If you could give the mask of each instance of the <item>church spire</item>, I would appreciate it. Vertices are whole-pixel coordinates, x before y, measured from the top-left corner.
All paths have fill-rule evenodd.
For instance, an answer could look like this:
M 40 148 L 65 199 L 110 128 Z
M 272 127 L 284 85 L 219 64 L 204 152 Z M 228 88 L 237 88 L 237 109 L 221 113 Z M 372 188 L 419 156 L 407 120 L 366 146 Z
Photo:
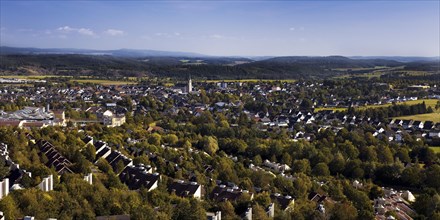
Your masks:
M 189 75 L 188 86 L 188 93 L 192 92 L 193 88 L 192 89 L 192 84 L 191 75 Z

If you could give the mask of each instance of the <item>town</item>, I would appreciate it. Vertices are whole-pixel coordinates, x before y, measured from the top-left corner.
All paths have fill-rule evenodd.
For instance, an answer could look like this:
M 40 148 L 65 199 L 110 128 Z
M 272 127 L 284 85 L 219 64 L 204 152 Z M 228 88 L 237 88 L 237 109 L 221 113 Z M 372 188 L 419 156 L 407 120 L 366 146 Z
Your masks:
M 107 215 L 119 219 L 173 218 L 180 219 L 276 219 L 319 218 L 351 219 L 358 218 L 393 219 L 410 219 L 434 213 L 423 213 L 421 202 L 434 201 L 433 192 L 424 192 L 423 187 L 439 189 L 440 170 L 438 150 L 440 143 L 440 90 L 438 82 L 424 82 L 423 86 L 396 81 L 364 80 L 278 81 L 217 81 L 195 80 L 190 78 L 172 82 L 145 80 L 137 84 L 119 85 L 67 82 L 57 78 L 31 82 L 33 86 L 22 85 L 13 81 L 5 81 L 0 89 L 1 163 L 5 165 L 1 172 L 0 211 L 9 216 L 41 219 L 54 218 L 105 219 Z M 68 204 L 72 207 L 68 211 L 61 208 Z
M 68 1 L 0 0 L 0 220 L 357 220 L 440 220 L 440 1 L 424 0 L 361 1 L 295 0 L 217 0 L 211 1 L 189 0 L 94 0 Z

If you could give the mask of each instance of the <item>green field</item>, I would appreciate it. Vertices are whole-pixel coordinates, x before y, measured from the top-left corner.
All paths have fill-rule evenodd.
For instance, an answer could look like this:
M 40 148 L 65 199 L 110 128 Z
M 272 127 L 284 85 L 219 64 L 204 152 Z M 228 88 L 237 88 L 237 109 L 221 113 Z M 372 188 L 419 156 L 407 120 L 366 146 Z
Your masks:
M 431 121 L 436 122 L 434 123 L 440 122 L 440 113 L 430 113 L 426 114 L 420 114 L 407 116 L 395 117 L 397 119 L 409 120 L 426 121 Z
M 314 111 L 315 112 L 323 111 L 325 110 L 340 111 L 344 111 L 348 108 L 340 107 L 317 107 L 319 108 L 315 108 Z
M 350 70 L 354 71 L 358 71 L 361 70 L 368 71 L 370 72 L 360 74 L 352 73 L 348 73 L 349 69 L 344 68 L 334 69 L 332 69 L 336 71 L 347 72 L 333 78 L 340 79 L 355 78 L 360 77 L 364 77 L 369 79 L 374 77 L 379 78 L 380 76 L 389 74 L 396 73 L 402 74 L 408 76 L 421 76 L 430 75 L 434 74 L 432 72 L 422 71 L 412 71 L 404 70 L 404 66 L 392 67 L 376 66 L 378 67 L 372 68 L 354 68 Z
M 198 80 L 198 81 L 210 83 L 227 82 L 263 82 L 274 82 L 279 81 L 289 83 L 295 82 L 298 80 L 290 79 L 285 79 L 281 80 L 273 79 L 226 79 L 224 80 Z
M 136 84 L 137 77 L 128 77 L 127 80 L 115 80 L 99 79 L 95 79 L 91 76 L 80 76 L 78 77 L 70 80 L 71 82 L 86 83 L 92 83 L 106 85 L 123 85 Z M 26 79 L 30 79 L 39 80 L 49 78 L 63 77 L 64 78 L 74 78 L 71 76 L 67 76 L 47 75 L 26 75 L 28 76 L 20 75 L 6 75 L 4 76 L 0 76 L 0 78 L 7 78 Z
M 425 102 L 426 106 L 429 107 L 429 106 L 434 110 L 435 110 L 435 106 L 438 100 L 439 99 L 421 99 L 419 100 L 413 100 L 404 102 L 396 103 L 398 105 L 406 104 L 407 105 L 412 105 L 419 104 L 423 102 Z M 376 108 L 387 107 L 393 105 L 389 103 L 390 104 L 374 105 L 370 105 L 364 106 L 357 108 L 359 109 Z
M 344 79 L 358 77 L 362 77 L 370 79 L 374 77 L 378 78 L 385 73 L 383 72 L 385 71 L 372 71 L 372 72 L 361 74 L 345 74 L 334 77 L 336 79 Z
M 350 68 L 336 68 L 332 70 L 341 71 L 346 71 L 353 70 L 351 71 L 367 70 L 373 70 L 371 71 L 375 70 L 384 69 L 389 69 L 389 67 L 383 66 L 376 66 L 373 68 L 369 67 L 365 68 L 366 67 Z
M 128 81 L 118 81 L 110 80 L 92 79 L 72 79 L 71 82 L 86 83 L 91 83 L 105 85 L 128 85 L 135 84 L 138 82 Z
M 34 87 L 34 85 L 32 84 L 27 84 L 29 83 L 23 84 L 19 83 L 21 84 L 0 84 L 0 87 Z
M 0 78 L 7 78 L 24 79 L 37 79 L 39 80 L 47 78 L 62 77 L 73 77 L 71 76 L 65 76 L 49 75 L 3 75 L 5 76 L 0 75 Z
M 440 147 L 428 147 L 431 149 L 436 153 L 440 153 Z
M 427 107 L 431 107 L 436 113 L 440 113 L 440 108 L 439 110 L 435 110 L 435 106 L 438 100 L 439 99 L 422 99 L 418 100 L 414 100 L 403 102 L 397 103 L 397 105 L 404 105 L 402 104 L 410 105 L 421 104 L 419 103 L 425 102 L 425 103 Z M 345 111 L 347 108 L 341 107 L 317 107 L 316 109 L 315 107 L 315 112 L 325 110 Z M 362 110 L 364 110 L 370 108 L 377 108 L 388 107 L 392 105 L 393 104 L 383 104 L 381 105 L 370 105 L 357 107 L 357 109 Z M 423 114 L 419 116 L 421 117 L 430 118 L 434 117 L 438 117 L 438 114 L 433 113 L 431 114 Z M 411 116 L 404 116 L 407 117 L 413 117 Z

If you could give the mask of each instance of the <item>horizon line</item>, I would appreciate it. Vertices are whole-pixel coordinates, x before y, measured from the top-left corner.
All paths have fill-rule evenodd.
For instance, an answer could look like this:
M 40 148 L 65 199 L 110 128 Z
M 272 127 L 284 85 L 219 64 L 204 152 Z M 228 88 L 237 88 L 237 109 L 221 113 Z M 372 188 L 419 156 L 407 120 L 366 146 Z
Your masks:
M 11 48 L 26 49 L 36 49 L 49 50 L 53 49 L 78 50 L 83 50 L 106 51 L 128 50 L 141 51 L 154 51 L 158 52 L 179 53 L 185 53 L 203 56 L 208 57 L 245 57 L 243 58 L 250 57 L 331 57 L 335 56 L 348 57 L 410 57 L 431 58 L 440 58 L 440 53 L 437 55 L 344 55 L 340 54 L 320 55 L 216 55 L 206 54 L 198 52 L 186 51 L 177 51 L 167 50 L 153 49 L 135 48 L 137 49 L 131 48 L 123 48 L 105 49 L 83 48 L 56 47 L 48 47 L 22 46 L 17 46 L 1 45 L 0 43 L 0 48 L 7 47 Z M 163 56 L 166 57 L 171 57 L 169 56 Z M 77 53 L 72 53 L 75 54 Z M 95 55 L 98 56 L 100 55 Z M 198 56 L 193 56 L 196 57 Z

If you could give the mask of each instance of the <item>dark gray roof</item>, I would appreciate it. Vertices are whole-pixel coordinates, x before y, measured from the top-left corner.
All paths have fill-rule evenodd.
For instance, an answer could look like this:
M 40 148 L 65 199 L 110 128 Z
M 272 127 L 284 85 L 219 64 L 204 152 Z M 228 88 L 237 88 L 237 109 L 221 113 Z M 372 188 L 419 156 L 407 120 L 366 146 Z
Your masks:
M 149 190 L 160 178 L 160 176 L 158 173 L 152 174 L 147 172 L 151 169 L 151 167 L 139 166 L 128 166 L 123 170 L 119 176 L 120 180 L 125 184 L 132 190 L 136 190 L 142 187 L 143 187 Z
M 40 139 L 37 143 L 42 153 L 45 154 L 48 159 L 48 161 L 45 165 L 50 168 L 50 167 L 54 167 L 56 171 L 60 174 L 67 172 L 69 173 L 73 173 L 69 168 L 69 167 L 72 163 L 67 159 L 60 154 L 51 143 L 42 139 Z
M 230 201 L 234 201 L 241 197 L 242 194 L 248 191 L 245 191 L 237 187 L 227 187 L 224 185 L 219 185 L 221 186 L 216 186 L 211 193 L 210 196 L 211 199 L 217 201 L 224 201 L 228 200 Z
M 279 205 L 282 210 L 285 210 L 290 204 L 294 199 L 290 196 L 285 196 L 278 194 L 275 194 L 271 195 L 272 200 L 276 201 Z
M 175 181 L 177 182 L 173 182 L 168 188 L 168 190 L 170 193 L 174 192 L 177 196 L 186 197 L 192 197 L 200 186 L 198 183 L 194 182 L 186 183 L 188 182 L 179 181 Z
M 97 154 L 96 155 L 96 160 L 97 160 L 103 156 L 110 151 L 111 151 L 111 148 L 107 146 Z

